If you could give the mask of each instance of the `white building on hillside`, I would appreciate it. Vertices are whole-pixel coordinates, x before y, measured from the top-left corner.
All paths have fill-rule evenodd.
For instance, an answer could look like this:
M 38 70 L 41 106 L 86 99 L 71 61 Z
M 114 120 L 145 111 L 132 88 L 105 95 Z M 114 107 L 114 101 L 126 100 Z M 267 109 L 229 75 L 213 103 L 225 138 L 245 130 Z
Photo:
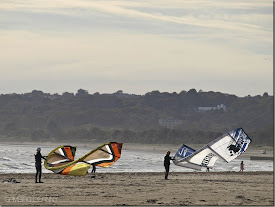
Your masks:
M 160 125 L 165 127 L 168 128 L 172 129 L 176 126 L 182 124 L 182 120 L 178 120 L 173 118 L 174 117 L 170 117 L 166 119 L 159 119 L 159 123 Z
M 212 110 L 221 110 L 221 109 L 225 111 L 226 111 L 226 105 L 222 104 L 219 104 L 221 105 L 217 105 L 216 107 L 198 107 L 198 112 L 204 112 Z

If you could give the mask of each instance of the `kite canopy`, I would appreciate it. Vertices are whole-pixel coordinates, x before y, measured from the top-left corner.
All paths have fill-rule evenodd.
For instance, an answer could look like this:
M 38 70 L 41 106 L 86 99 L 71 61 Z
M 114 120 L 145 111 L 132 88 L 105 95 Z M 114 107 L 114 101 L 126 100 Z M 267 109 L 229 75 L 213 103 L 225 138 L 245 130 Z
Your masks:
M 115 163 L 119 159 L 121 155 L 122 143 L 110 142 L 102 145 L 74 161 L 75 151 L 76 153 L 76 147 L 68 146 L 62 146 L 58 147 L 49 153 L 44 163 L 45 168 L 59 174 L 68 175 L 84 176 L 92 164 L 102 167 L 108 167 Z
M 242 128 L 238 128 L 230 131 L 214 140 L 199 150 L 195 150 L 185 145 L 182 145 L 174 156 L 175 160 L 173 160 L 174 164 L 180 166 L 193 169 L 200 170 L 203 168 L 201 167 L 213 168 L 214 165 L 217 159 L 221 159 L 227 162 L 231 161 L 242 154 L 247 148 L 249 144 L 252 141 L 244 131 Z

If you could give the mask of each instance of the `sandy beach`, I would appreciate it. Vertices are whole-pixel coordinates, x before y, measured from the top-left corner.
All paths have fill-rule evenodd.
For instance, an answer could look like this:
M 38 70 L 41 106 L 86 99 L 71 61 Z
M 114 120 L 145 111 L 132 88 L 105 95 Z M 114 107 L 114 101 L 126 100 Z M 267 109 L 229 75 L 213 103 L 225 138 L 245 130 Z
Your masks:
M 41 176 L 44 183 L 34 183 L 34 174 L 0 174 L 1 182 L 1 186 L 0 205 L 85 205 L 116 205 L 120 206 L 127 205 L 185 205 L 189 206 L 196 205 L 273 205 L 274 204 L 273 189 L 273 172 L 178 172 L 173 172 L 169 174 L 169 180 L 164 180 L 164 173 L 98 173 L 95 178 L 91 178 L 91 174 L 82 177 L 66 176 L 49 173 L 45 173 Z M 10 179 L 11 177 L 21 183 L 6 183 L 2 181 Z

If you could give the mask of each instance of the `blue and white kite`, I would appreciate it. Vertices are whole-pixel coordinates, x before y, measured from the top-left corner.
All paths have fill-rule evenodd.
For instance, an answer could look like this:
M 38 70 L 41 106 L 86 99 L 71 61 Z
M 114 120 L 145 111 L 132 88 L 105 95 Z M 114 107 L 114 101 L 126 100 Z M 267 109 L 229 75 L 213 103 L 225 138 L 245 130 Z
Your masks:
M 193 169 L 200 170 L 204 167 L 209 168 L 213 168 L 215 163 L 219 158 L 223 160 L 228 163 L 243 153 L 251 142 L 252 141 L 244 131 L 242 128 L 238 128 L 230 131 L 228 133 L 224 134 L 211 142 L 199 150 L 195 150 L 185 145 L 181 146 L 175 155 L 173 160 L 174 164 L 180 166 Z

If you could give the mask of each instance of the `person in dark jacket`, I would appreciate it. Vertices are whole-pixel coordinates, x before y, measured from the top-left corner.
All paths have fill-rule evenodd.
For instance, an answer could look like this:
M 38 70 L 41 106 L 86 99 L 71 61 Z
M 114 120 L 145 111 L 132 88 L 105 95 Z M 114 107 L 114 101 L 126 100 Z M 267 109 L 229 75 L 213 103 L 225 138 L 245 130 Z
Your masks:
M 171 157 L 170 156 L 170 151 L 167 151 L 167 153 L 165 157 L 164 158 L 164 162 L 165 172 L 166 170 L 165 175 L 165 179 L 168 179 L 169 170 L 170 166 L 170 160 L 175 160 Z
M 37 180 L 38 175 L 39 177 L 39 183 L 40 183 L 44 183 L 41 180 L 42 169 L 41 165 L 41 161 L 42 157 L 44 159 L 47 159 L 43 156 L 42 156 L 40 150 L 41 152 L 41 148 L 39 146 L 37 149 L 37 153 L 33 156 L 35 156 L 35 164 L 36 170 L 35 183 L 38 183 Z

